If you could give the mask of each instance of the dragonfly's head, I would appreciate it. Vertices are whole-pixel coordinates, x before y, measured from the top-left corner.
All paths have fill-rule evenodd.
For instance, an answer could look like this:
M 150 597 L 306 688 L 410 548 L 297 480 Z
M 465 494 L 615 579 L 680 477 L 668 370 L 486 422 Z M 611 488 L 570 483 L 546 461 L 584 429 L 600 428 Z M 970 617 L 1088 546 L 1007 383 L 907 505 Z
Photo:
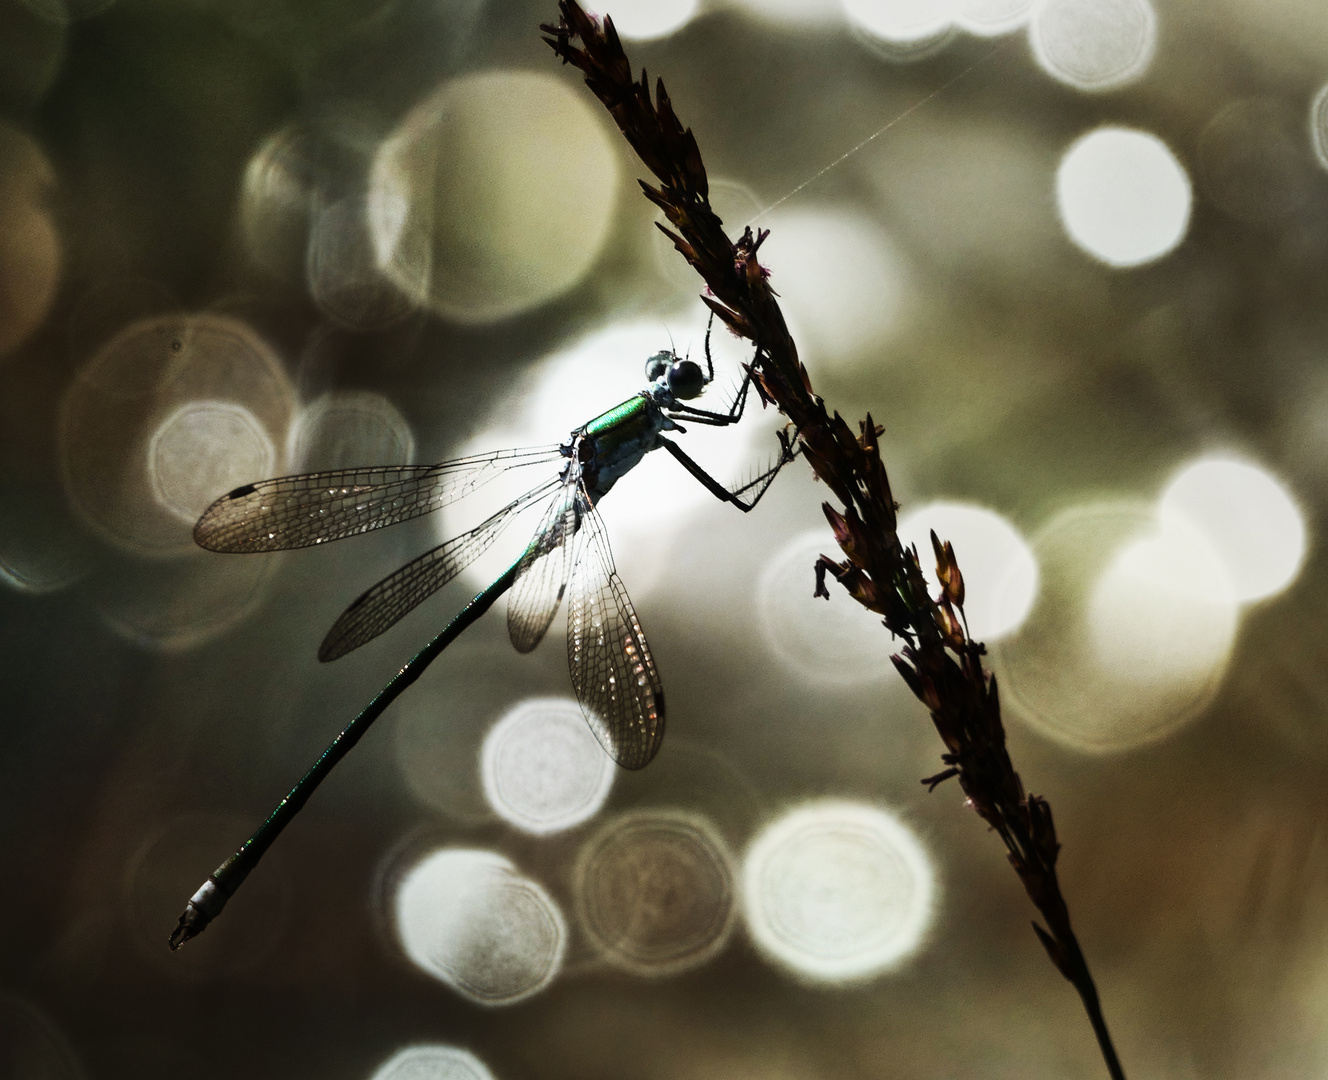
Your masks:
M 700 396 L 709 380 L 699 365 L 689 360 L 679 358 L 672 351 L 662 351 L 650 357 L 645 366 L 646 377 L 652 385 L 664 379 L 673 398 L 687 400 Z

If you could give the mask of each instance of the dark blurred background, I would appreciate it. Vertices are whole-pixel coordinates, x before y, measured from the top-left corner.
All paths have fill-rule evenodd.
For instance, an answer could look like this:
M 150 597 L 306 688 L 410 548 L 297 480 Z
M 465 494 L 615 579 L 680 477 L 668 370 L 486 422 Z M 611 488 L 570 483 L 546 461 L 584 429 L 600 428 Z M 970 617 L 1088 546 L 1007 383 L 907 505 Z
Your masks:
M 649 460 L 605 501 L 603 516 L 668 690 L 670 736 L 642 773 L 607 770 L 570 700 L 560 621 L 530 657 L 509 648 L 500 611 L 471 629 L 365 737 L 204 936 L 172 955 L 165 941 L 188 895 L 250 832 L 338 729 L 485 579 L 477 573 L 347 660 L 319 666 L 316 644 L 350 600 L 410 557 L 481 519 L 456 513 L 316 550 L 243 559 L 194 549 L 190 523 L 217 494 L 265 475 L 357 464 L 416 463 L 552 440 L 637 391 L 650 352 L 704 348 L 699 283 L 657 233 L 634 179 L 645 174 L 587 90 L 538 40 L 555 7 L 476 0 L 0 0 L 0 1074 L 17 1077 L 658 1078 L 1099 1077 L 1106 1074 L 1076 997 L 1040 952 L 1020 885 L 953 783 L 928 794 L 918 779 L 939 770 L 940 741 L 889 667 L 889 636 L 841 596 L 812 600 L 812 562 L 831 547 L 817 486 L 799 461 L 751 516 L 712 502 L 667 460 Z M 968 574 L 973 633 L 990 640 L 1016 768 L 1056 810 L 1063 888 L 1131 1078 L 1306 1077 L 1328 1069 L 1328 685 L 1321 527 L 1328 491 L 1328 19 L 1314 0 L 704 1 L 613 7 L 634 62 L 661 76 L 699 142 L 726 225 L 771 228 L 764 254 L 817 392 L 848 418 L 876 418 L 908 538 L 949 535 Z M 768 460 L 777 422 L 769 413 L 736 430 L 678 437 L 727 482 Z M 717 408 L 738 380 L 743 347 L 716 332 Z

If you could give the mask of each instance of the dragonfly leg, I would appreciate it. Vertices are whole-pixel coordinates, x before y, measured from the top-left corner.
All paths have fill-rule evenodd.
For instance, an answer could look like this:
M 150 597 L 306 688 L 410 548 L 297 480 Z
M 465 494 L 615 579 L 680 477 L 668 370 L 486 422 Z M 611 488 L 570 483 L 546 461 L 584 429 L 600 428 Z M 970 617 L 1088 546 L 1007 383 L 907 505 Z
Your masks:
M 670 409 L 670 413 L 680 418 L 712 426 L 727 426 L 739 422 L 743 416 L 746 400 L 753 376 L 752 366 L 748 365 L 738 393 L 728 412 L 722 413 L 711 411 L 680 403 Z M 710 345 L 710 338 L 714 317 L 713 312 L 708 323 L 705 341 L 705 350 L 707 361 L 707 370 L 706 384 L 714 381 L 714 368 Z
M 741 420 L 745 406 L 745 402 L 750 385 L 752 376 L 749 369 L 744 379 L 733 408 L 726 414 L 716 413 L 687 406 L 679 405 L 669 410 L 670 417 L 710 426 L 729 426 L 737 423 Z
M 712 310 L 708 320 L 706 333 L 704 341 L 704 349 L 707 362 L 707 384 L 714 381 L 714 367 L 710 345 L 711 333 L 715 316 Z
M 745 513 L 753 509 L 770 486 L 778 472 L 796 456 L 798 449 L 782 430 L 779 434 L 782 449 L 779 459 L 768 469 L 753 479 L 734 489 L 728 489 L 711 476 L 676 444 L 669 440 L 660 438 L 661 444 L 686 470 L 717 498 L 733 505 Z

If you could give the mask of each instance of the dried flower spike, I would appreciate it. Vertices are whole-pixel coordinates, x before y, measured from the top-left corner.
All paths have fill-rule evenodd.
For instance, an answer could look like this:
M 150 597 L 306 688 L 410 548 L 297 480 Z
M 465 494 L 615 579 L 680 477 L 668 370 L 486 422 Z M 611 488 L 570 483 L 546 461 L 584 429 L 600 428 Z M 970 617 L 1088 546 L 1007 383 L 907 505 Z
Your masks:
M 610 19 L 592 19 L 572 0 L 558 0 L 562 20 L 555 26 L 542 26 L 546 42 L 563 61 L 577 67 L 659 185 L 641 184 L 646 196 L 663 212 L 671 227 L 660 227 L 706 283 L 703 300 L 732 331 L 755 345 L 754 378 L 763 400 L 774 403 L 791 420 L 808 462 L 843 508 L 824 507 L 845 561 L 820 556 L 815 566 L 817 595 L 828 597 L 825 576 L 832 576 L 857 601 L 882 616 L 886 628 L 907 643 L 893 662 L 913 693 L 925 704 L 946 748 L 943 771 L 922 781 L 931 788 L 955 777 L 971 805 L 1006 845 L 1007 856 L 1046 925 L 1033 928 L 1055 966 L 1080 994 L 1111 1077 L 1124 1080 L 1088 968 L 1075 936 L 1054 869 L 1059 849 L 1048 804 L 1040 797 L 1027 795 L 1006 751 L 996 680 L 982 667 L 983 646 L 969 638 L 961 616 L 966 591 L 952 545 L 932 535 L 942 595 L 932 600 L 915 551 L 903 549 L 896 533 L 896 509 L 877 441 L 881 431 L 869 415 L 856 435 L 837 413 L 831 416 L 815 394 L 757 254 L 768 233 L 746 231 L 734 243 L 709 205 L 706 172 L 696 140 L 676 116 L 662 81 L 657 81 L 653 103 L 644 71 L 637 81 Z

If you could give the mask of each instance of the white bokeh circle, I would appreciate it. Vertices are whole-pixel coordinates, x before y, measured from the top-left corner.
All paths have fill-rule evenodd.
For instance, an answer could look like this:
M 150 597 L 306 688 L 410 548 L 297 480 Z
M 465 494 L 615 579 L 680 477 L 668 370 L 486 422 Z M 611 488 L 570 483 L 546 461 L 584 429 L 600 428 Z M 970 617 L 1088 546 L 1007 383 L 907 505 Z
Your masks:
M 1189 222 L 1193 197 L 1189 175 L 1165 143 L 1149 132 L 1107 125 L 1076 139 L 1063 156 L 1056 177 L 1057 207 L 1068 236 L 1081 250 L 1112 267 L 1129 268 L 1152 262 L 1173 251 L 1183 241 Z
M 508 859 L 491 851 L 446 848 L 424 857 L 403 877 L 397 888 L 394 907 L 396 931 L 403 952 L 416 966 L 470 1000 L 483 1005 L 508 1005 L 532 996 L 549 986 L 562 966 L 567 944 L 567 928 L 561 911 L 541 885 L 520 874 Z
M 844 10 L 851 23 L 865 32 L 886 42 L 905 44 L 930 40 L 948 31 L 954 23 L 954 0 L 842 0 Z
M 1156 50 L 1157 18 L 1149 0 L 1045 0 L 1034 11 L 1030 27 L 1030 37 L 1035 57 L 1042 68 L 1059 81 L 1084 91 L 1104 91 L 1118 88 L 1136 80 L 1148 70 Z
M 1200 717 L 1217 694 L 1227 668 L 1239 623 L 1239 608 L 1225 563 L 1200 531 L 1182 520 L 1169 520 L 1154 503 L 1134 499 L 1093 501 L 1065 508 L 1031 538 L 1043 583 L 1026 624 L 992 651 L 993 665 L 1002 682 L 1007 712 L 1052 739 L 1081 753 L 1113 753 L 1158 742 Z
M 194 400 L 184 403 L 163 420 L 150 437 L 148 453 L 148 475 L 158 504 L 191 526 L 216 498 L 244 482 L 272 475 L 278 455 L 271 436 L 251 410 L 231 401 Z
M 494 1080 L 492 1073 L 474 1054 L 456 1047 L 432 1044 L 420 1044 L 403 1048 L 384 1061 L 373 1074 L 371 1080 Z
M 1309 113 L 1309 121 L 1312 147 L 1317 161 L 1323 168 L 1328 169 L 1328 84 L 1325 84 L 1316 94 L 1312 100 Z
M 691 21 L 699 8 L 699 0 L 616 0 L 610 13 L 615 28 L 621 37 L 630 40 L 649 40 L 664 37 L 677 31 Z
M 971 636 L 978 641 L 995 641 L 1019 629 L 1031 609 L 1038 590 L 1037 562 L 1028 543 L 1007 519 L 993 510 L 973 504 L 941 501 L 919 507 L 899 520 L 898 534 L 903 545 L 916 544 L 920 562 L 935 596 L 939 591 L 930 532 L 934 530 L 941 541 L 952 543 L 965 584 L 966 596 L 964 610 Z
M 1304 514 L 1293 495 L 1277 477 L 1259 464 L 1230 455 L 1216 454 L 1202 457 L 1182 467 L 1165 487 L 1158 506 L 1164 515 L 1176 515 L 1203 533 L 1204 537 L 1224 563 L 1238 601 L 1247 602 L 1272 596 L 1284 590 L 1298 576 L 1308 547 Z
M 838 800 L 822 800 L 798 806 L 766 826 L 751 843 L 742 865 L 744 909 L 751 937 L 764 954 L 802 978 L 824 984 L 868 980 L 900 964 L 921 946 L 933 914 L 934 871 L 916 836 L 895 817 L 877 806 Z
M 814 596 L 815 564 L 822 553 L 838 560 L 840 551 L 829 530 L 819 529 L 801 533 L 788 540 L 767 562 L 756 591 L 757 622 L 770 649 L 785 667 L 807 682 L 829 688 L 848 688 L 895 676 L 888 657 L 892 650 L 888 632 L 883 628 L 881 617 L 860 605 L 839 588 L 829 589 L 829 599 Z
M 481 751 L 481 774 L 485 797 L 496 814 L 519 829 L 534 834 L 548 834 L 564 830 L 587 821 L 600 810 L 611 789 L 615 773 L 614 763 L 599 745 L 576 701 L 568 698 L 538 698 L 522 702 L 498 720 L 486 736 Z

